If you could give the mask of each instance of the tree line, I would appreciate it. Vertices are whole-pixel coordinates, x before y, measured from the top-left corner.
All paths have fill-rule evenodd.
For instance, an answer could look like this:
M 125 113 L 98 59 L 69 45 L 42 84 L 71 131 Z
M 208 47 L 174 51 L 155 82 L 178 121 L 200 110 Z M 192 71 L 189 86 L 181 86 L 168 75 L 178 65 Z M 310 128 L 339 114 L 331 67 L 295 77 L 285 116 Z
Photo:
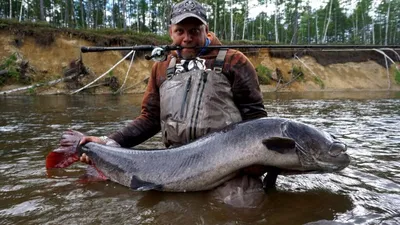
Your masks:
M 258 0 L 256 5 L 250 5 L 250 0 L 199 0 L 207 10 L 210 30 L 215 32 L 220 39 L 233 41 L 238 40 L 247 40 L 286 44 L 353 44 L 394 45 L 400 43 L 400 0 L 383 0 L 379 1 L 369 0 L 322 0 L 322 6 L 318 8 L 313 7 L 311 0 Z M 78 29 L 98 29 L 105 28 L 131 30 L 137 32 L 150 32 L 160 34 L 166 34 L 168 26 L 168 16 L 171 10 L 171 6 L 177 2 L 176 0 L 1 0 L 0 5 L 0 17 L 22 21 L 38 22 L 42 21 L 57 27 L 64 27 Z M 257 15 L 250 15 L 254 7 L 262 7 L 265 6 L 273 6 L 274 11 L 262 12 Z

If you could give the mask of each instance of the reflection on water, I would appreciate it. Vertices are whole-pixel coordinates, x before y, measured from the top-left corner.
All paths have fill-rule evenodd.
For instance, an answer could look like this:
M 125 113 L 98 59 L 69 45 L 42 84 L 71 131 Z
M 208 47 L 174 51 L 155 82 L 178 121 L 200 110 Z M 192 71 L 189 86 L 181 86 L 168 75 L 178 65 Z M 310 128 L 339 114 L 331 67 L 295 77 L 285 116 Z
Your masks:
M 312 93 L 269 93 L 264 95 L 265 105 L 269 115 L 294 119 L 311 124 L 328 131 L 347 143 L 349 147 L 348 153 L 352 156 L 352 162 L 349 167 L 338 174 L 281 176 L 278 180 L 277 191 L 266 194 L 259 207 L 246 209 L 233 207 L 222 204 L 211 197 L 207 192 L 185 193 L 135 192 L 112 182 L 82 183 L 77 180 L 84 172 L 86 165 L 76 164 L 67 169 L 58 171 L 50 178 L 46 177 L 44 162 L 45 155 L 56 146 L 60 136 L 64 130 L 72 128 L 91 135 L 105 135 L 121 127 L 140 113 L 141 95 L 109 96 L 14 96 L 0 97 L 0 220 L 2 224 L 41 224 L 45 223 L 58 224 L 109 224 L 113 223 L 148 224 L 333 224 L 400 224 L 400 218 L 400 111 L 400 92 L 362 92 L 344 93 L 314 92 Z M 148 148 L 161 147 L 159 135 L 140 146 Z

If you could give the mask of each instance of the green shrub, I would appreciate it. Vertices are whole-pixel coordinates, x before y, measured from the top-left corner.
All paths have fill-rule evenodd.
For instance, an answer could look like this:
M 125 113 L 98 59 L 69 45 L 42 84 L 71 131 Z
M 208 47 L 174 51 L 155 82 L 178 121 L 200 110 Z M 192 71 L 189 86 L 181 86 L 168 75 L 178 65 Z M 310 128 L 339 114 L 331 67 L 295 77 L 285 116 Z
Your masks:
M 292 75 L 292 79 L 293 78 L 297 77 L 295 78 L 298 79 L 302 81 L 304 80 L 304 72 L 303 72 L 301 67 L 295 66 L 293 66 L 291 71 Z
M 12 55 L 5 59 L 4 62 L 0 67 L 1 69 L 5 69 L 11 66 L 15 66 L 16 64 L 16 62 L 17 58 L 15 54 L 12 54 Z
M 32 95 L 36 95 L 36 87 L 33 87 L 29 88 L 26 92 L 27 94 Z
M 15 54 L 12 54 L 7 58 L 3 60 L 0 64 L 0 70 L 5 70 L 9 71 L 7 73 L 0 76 L 0 85 L 4 85 L 7 81 L 12 80 L 15 82 L 18 82 L 19 80 L 19 73 L 16 68 L 16 62 L 17 58 Z
M 323 88 L 324 90 L 325 86 L 323 82 L 319 77 L 315 76 L 314 77 L 314 82 L 318 84 L 322 90 Z
M 400 70 L 396 69 L 395 72 L 395 80 L 397 84 L 400 84 Z
M 2 75 L 1 77 L 0 75 L 0 86 L 4 85 L 4 84 L 7 80 L 8 77 L 6 75 Z
M 258 77 L 259 83 L 263 85 L 267 85 L 271 83 L 271 80 L 272 70 L 267 67 L 260 64 L 260 65 L 257 66 L 256 69 Z
M 18 71 L 17 72 L 16 68 L 10 67 L 12 68 L 9 68 L 8 72 L 8 76 L 14 80 L 19 81 L 19 75 L 20 75 Z

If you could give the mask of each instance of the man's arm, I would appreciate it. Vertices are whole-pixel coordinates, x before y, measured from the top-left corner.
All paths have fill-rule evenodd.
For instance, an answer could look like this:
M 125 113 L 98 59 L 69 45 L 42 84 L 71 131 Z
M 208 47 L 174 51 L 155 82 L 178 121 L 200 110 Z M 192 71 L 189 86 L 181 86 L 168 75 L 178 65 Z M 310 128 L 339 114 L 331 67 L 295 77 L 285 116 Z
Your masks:
M 159 89 L 157 85 L 157 74 L 156 74 L 158 63 L 155 63 L 152 68 L 152 72 L 142 101 L 142 105 L 141 114 L 135 119 L 125 127 L 118 131 L 108 137 L 114 140 L 123 147 L 131 147 L 141 143 L 145 141 L 156 134 L 161 129 L 160 122 L 160 102 Z
M 227 76 L 231 79 L 232 85 L 232 89 L 234 101 L 240 111 L 243 120 L 248 120 L 257 118 L 266 117 L 267 113 L 264 108 L 262 94 L 259 85 L 257 74 L 255 68 L 245 55 L 239 51 L 233 51 L 232 49 L 232 54 L 227 54 L 225 62 L 225 66 L 228 70 L 229 75 Z
M 160 120 L 159 115 L 160 111 L 159 106 L 159 98 L 158 89 L 156 84 L 155 65 L 154 65 L 152 70 L 152 74 L 149 81 L 142 103 L 141 115 L 138 117 L 125 127 L 118 131 L 112 134 L 107 137 L 86 136 L 81 139 L 80 144 L 84 144 L 88 142 L 94 142 L 102 144 L 125 147 L 131 147 L 141 143 L 153 136 L 160 130 Z M 85 153 L 80 157 L 80 161 L 86 163 L 91 164 L 91 161 Z

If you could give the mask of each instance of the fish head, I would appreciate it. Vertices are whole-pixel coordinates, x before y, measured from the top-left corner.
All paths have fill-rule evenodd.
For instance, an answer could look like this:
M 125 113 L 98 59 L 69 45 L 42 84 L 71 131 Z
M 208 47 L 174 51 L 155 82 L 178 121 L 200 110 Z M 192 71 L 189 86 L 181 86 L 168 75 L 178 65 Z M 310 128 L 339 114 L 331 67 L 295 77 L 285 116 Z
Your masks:
M 282 124 L 282 132 L 285 137 L 294 140 L 296 152 L 299 158 L 302 168 L 303 169 L 308 171 L 325 172 L 334 172 L 339 171 L 347 167 L 350 162 L 350 156 L 346 153 L 347 145 L 332 135 L 311 125 L 308 125 L 300 122 L 288 121 Z

